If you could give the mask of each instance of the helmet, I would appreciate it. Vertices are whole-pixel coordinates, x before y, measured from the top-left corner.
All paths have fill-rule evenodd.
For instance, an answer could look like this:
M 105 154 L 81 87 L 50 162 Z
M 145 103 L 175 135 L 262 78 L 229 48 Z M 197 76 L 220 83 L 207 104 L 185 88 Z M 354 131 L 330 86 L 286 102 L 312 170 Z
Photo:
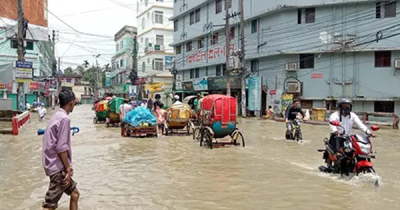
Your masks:
M 353 104 L 351 100 L 346 98 L 342 98 L 344 99 L 339 100 L 337 104 L 337 106 L 339 109 L 343 107 L 341 106 L 344 104 L 349 104 L 351 108 L 353 105 Z
M 179 100 L 180 99 L 179 95 L 175 95 L 174 98 L 174 99 Z

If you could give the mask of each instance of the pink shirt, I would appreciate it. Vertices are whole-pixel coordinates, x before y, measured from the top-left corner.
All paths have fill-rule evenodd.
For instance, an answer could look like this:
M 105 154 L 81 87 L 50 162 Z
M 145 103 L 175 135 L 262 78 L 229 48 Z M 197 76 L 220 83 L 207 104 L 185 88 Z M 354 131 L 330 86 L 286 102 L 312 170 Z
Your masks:
M 68 160 L 71 165 L 71 151 L 70 120 L 65 110 L 61 109 L 53 115 L 49 122 L 46 130 L 44 135 L 42 155 L 42 163 L 47 176 L 51 175 L 64 170 L 64 167 L 61 160 L 58 155 L 58 154 L 68 150 Z
M 157 120 L 157 124 L 163 124 L 165 121 L 165 115 L 167 111 L 163 109 L 159 108 L 156 109 Z

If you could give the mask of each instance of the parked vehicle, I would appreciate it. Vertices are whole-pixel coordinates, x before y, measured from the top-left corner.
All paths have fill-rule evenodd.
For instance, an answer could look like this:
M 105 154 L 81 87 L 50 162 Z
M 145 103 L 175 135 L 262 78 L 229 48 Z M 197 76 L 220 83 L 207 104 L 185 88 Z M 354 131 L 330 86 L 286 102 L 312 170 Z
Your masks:
M 94 108 L 96 116 L 94 117 L 93 122 L 94 124 L 101 123 L 107 122 L 106 121 L 107 116 L 108 118 L 108 107 L 107 105 L 108 101 L 106 100 L 102 100 L 104 101 L 99 101 L 99 102 L 95 104 Z
M 188 104 L 174 104 L 169 107 L 167 111 L 167 115 L 166 120 L 164 127 L 165 135 L 168 135 L 174 132 L 182 131 L 187 132 L 187 135 L 190 135 L 190 133 L 194 128 L 194 126 L 191 120 L 193 115 L 191 108 Z

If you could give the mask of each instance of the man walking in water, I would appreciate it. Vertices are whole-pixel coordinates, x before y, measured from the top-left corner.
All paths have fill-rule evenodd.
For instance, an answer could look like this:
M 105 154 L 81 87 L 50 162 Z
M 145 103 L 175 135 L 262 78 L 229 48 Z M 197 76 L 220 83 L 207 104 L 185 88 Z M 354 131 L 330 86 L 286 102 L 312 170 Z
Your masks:
M 50 120 L 44 135 L 42 157 L 42 161 L 45 172 L 50 179 L 49 187 L 45 197 L 45 201 L 43 204 L 43 209 L 48 210 L 53 210 L 58 208 L 58 203 L 64 193 L 70 196 L 70 210 L 77 210 L 78 208 L 79 191 L 76 187 L 77 183 L 71 178 L 73 176 L 71 150 L 70 120 L 68 116 L 73 110 L 75 105 L 75 96 L 73 92 L 69 90 L 62 90 L 59 95 L 60 109 L 57 113 L 54 114 Z
M 286 134 L 286 139 L 289 140 L 291 136 L 292 128 L 292 123 L 296 118 L 298 113 L 300 113 L 302 115 L 304 122 L 305 120 L 305 115 L 300 106 L 300 101 L 297 99 L 296 98 L 293 102 L 293 104 L 288 107 L 287 108 L 285 114 L 285 121 L 287 129 Z

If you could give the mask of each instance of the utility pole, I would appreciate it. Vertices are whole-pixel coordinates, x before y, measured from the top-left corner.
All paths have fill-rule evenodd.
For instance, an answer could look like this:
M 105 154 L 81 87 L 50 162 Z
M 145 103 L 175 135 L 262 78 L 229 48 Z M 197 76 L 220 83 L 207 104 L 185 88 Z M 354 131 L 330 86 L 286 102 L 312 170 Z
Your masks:
M 134 36 L 133 41 L 132 62 L 132 68 L 131 72 L 129 76 L 131 83 L 132 86 L 136 85 L 136 80 L 138 79 L 138 75 L 137 58 L 138 53 L 137 50 L 137 38 L 138 37 Z M 136 91 L 138 96 L 138 94 L 140 89 L 140 86 L 139 86 Z
M 24 34 L 27 34 L 23 31 L 27 29 L 24 28 L 24 15 L 23 11 L 22 0 L 18 0 L 18 61 L 24 61 Z
M 241 100 L 242 110 L 242 117 L 246 117 L 246 106 L 247 108 L 246 99 L 246 86 L 245 81 L 246 77 L 245 64 L 245 31 L 244 12 L 244 0 L 240 0 L 240 20 L 241 40 L 241 49 L 240 60 L 242 73 L 241 84 L 241 96 L 242 102 Z
M 226 15 L 225 20 L 226 38 L 226 69 L 227 87 L 227 95 L 230 96 L 231 96 L 230 78 L 230 74 L 231 68 L 229 64 L 230 52 L 230 43 L 231 39 L 230 34 L 230 23 L 229 21 L 230 17 L 229 8 L 231 8 L 230 0 L 225 0 L 225 5 Z

